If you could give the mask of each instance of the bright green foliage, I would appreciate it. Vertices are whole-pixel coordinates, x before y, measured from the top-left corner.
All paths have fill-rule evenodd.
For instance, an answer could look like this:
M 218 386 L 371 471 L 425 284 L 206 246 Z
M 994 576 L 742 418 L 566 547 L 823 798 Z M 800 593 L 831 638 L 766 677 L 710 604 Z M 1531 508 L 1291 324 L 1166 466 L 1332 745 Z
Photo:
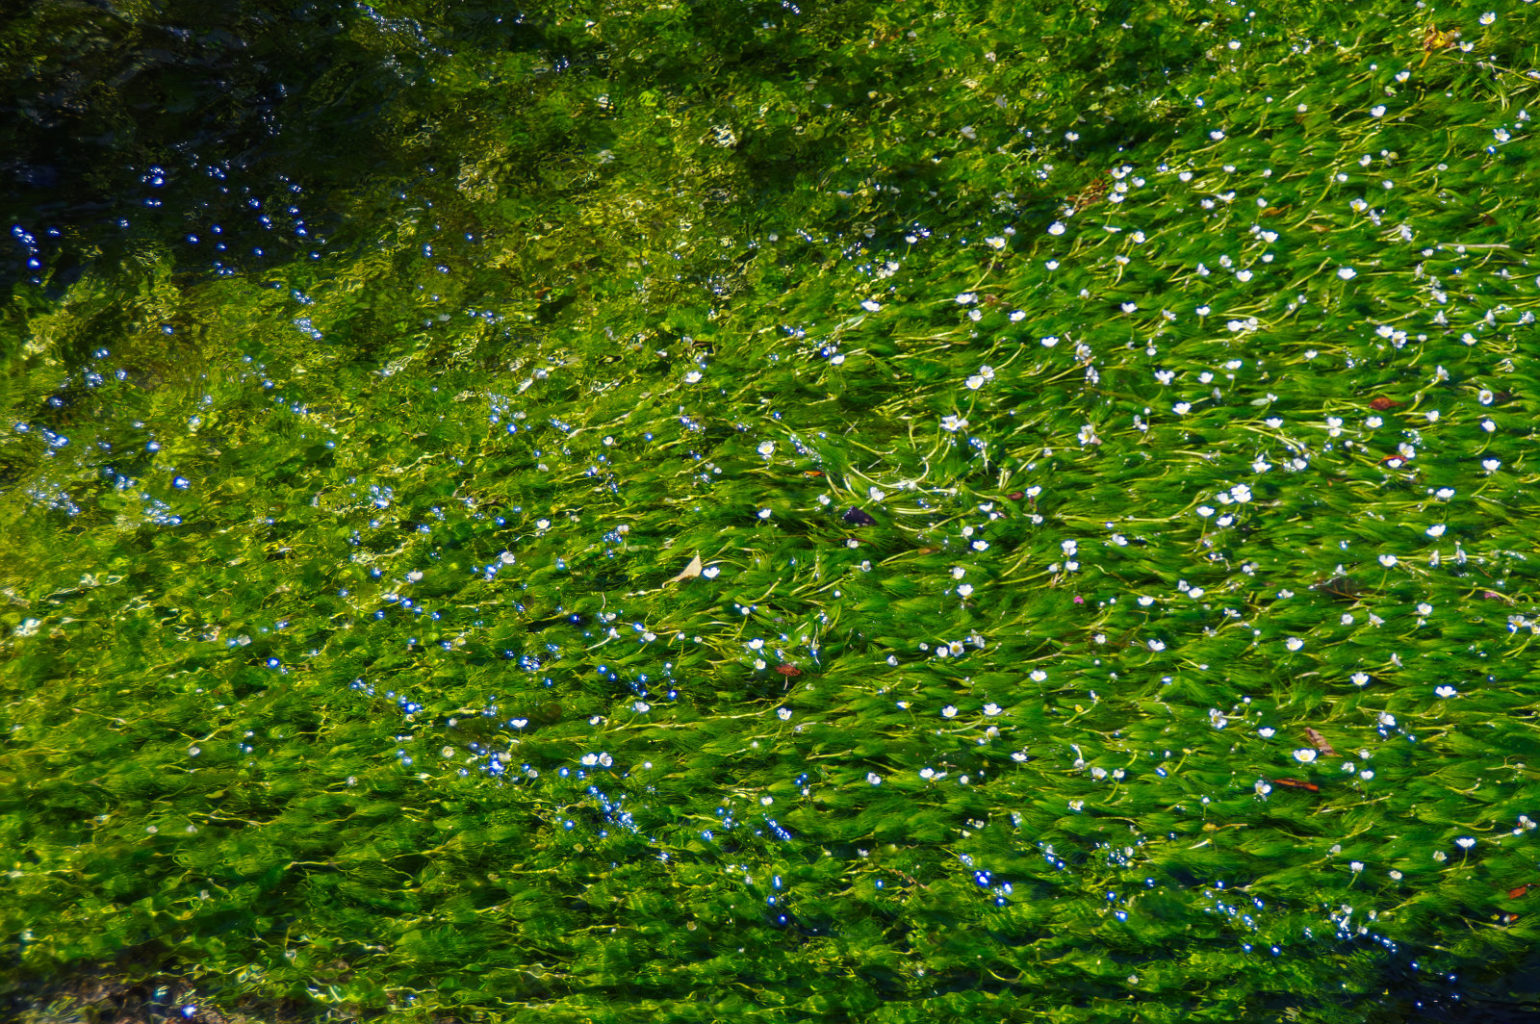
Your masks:
M 0 334 L 0 731 L 3 975 L 25 997 L 96 964 L 130 979 L 182 977 L 211 1005 L 301 1005 L 318 1016 L 521 1021 L 1397 1021 L 1430 1007 L 1535 1003 L 1515 979 L 1535 967 L 1536 775 L 1537 339 L 1535 9 L 1298 3 L 1265 12 L 1212 3 L 808 3 L 633 4 L 381 4 L 287 15 L 259 4 L 130 4 L 113 16 L 48 2 L 0 24 L 18 180 L 4 207 L 21 232 Z

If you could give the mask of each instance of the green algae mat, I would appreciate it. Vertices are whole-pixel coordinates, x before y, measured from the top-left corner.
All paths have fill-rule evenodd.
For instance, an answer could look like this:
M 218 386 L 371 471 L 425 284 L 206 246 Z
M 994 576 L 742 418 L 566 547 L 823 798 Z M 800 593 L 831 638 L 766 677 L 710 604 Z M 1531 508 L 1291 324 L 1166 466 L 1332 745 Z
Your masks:
M 1536 672 L 1540 370 L 1537 150 L 1540 16 L 1534 4 L 981 2 L 379 3 L 47 3 L 0 15 L 0 214 L 9 233 L 0 268 L 0 976 L 8 1019 L 209 1021 L 944 1022 L 1535 1020 L 1540 909 L 1540 672 Z

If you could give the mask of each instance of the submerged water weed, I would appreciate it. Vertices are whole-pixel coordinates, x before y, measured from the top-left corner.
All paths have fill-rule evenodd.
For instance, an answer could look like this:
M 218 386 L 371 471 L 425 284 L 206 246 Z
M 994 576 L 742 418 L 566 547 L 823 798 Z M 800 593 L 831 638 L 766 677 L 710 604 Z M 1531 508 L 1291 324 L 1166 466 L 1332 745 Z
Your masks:
M 1527 194 L 1532 55 L 1500 18 L 1479 48 L 1422 47 L 1422 25 L 1392 11 L 1380 43 L 1338 44 L 1341 26 L 1207 12 L 1213 32 L 1172 27 L 1150 54 L 1135 27 L 1063 25 L 1022 12 L 991 28 L 947 8 L 925 21 L 860 8 L 717 22 L 658 12 L 573 24 L 553 18 L 491 82 L 482 60 L 503 31 L 412 21 L 378 25 L 381 52 L 404 46 L 471 110 L 411 178 L 362 179 L 334 216 L 349 245 L 188 271 L 183 249 L 152 247 L 64 282 L 42 259 L 15 299 L 0 514 L 12 543 L 4 576 L 6 838 L 13 890 L 0 904 L 20 980 L 135 950 L 145 971 L 186 971 L 218 999 L 259 992 L 353 1012 L 647 1016 L 1084 1019 L 1354 1006 L 1364 1017 L 1489 995 L 1532 924 L 1517 910 L 1534 859 L 1526 650 L 1534 642 L 1530 338 L 1540 295 Z M 995 35 L 1065 44 L 1052 74 Z M 175 206 L 177 174 L 163 167 L 155 195 Z M 275 228 L 222 218 L 220 238 Z

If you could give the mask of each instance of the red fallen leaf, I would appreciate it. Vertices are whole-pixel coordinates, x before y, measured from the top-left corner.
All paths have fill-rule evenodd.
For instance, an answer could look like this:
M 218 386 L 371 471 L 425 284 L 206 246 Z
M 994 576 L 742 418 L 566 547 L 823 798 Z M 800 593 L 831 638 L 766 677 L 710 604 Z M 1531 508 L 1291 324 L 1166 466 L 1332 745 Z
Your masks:
M 1022 500 L 1025 496 L 1025 492 L 1021 491 L 1017 491 L 1009 494 L 1008 497 L 1010 500 L 1017 501 Z
M 1523 897 L 1527 892 L 1529 888 L 1540 885 L 1540 883 L 1527 883 L 1508 890 L 1508 898 L 1515 899 Z
M 790 678 L 798 677 L 802 674 L 801 670 L 795 666 L 788 664 L 781 664 L 776 666 L 775 671 L 784 676 Z
M 1304 790 L 1312 793 L 1319 792 L 1319 786 L 1315 784 L 1290 778 L 1278 778 L 1271 780 L 1275 785 Z
M 1378 411 L 1385 411 L 1393 408 L 1398 407 L 1402 404 L 1384 396 L 1378 396 L 1371 400 L 1369 404 L 1374 409 Z
M 824 472 L 814 469 L 816 470 L 810 470 L 804 471 L 803 476 L 811 478 L 820 478 L 824 476 Z
M 1314 729 L 1307 727 L 1304 731 L 1307 738 L 1316 749 L 1325 756 L 1331 757 L 1338 756 L 1336 751 L 1321 733 Z

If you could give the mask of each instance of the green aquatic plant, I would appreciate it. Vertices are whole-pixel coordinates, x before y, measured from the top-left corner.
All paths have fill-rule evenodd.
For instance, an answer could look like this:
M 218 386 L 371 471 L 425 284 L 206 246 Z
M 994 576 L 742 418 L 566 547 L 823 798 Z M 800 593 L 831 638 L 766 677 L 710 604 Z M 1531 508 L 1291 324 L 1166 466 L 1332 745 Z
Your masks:
M 860 3 L 568 7 L 399 4 L 312 12 L 291 41 L 258 3 L 222 15 L 124 12 L 113 23 L 45 4 L 1 27 L 7 60 L 92 38 L 83 67 L 145 55 L 144 75 L 196 84 L 227 40 L 236 97 L 288 84 L 267 121 L 195 90 L 121 138 L 90 135 L 54 172 L 82 178 L 16 188 L 0 446 L 0 727 L 3 971 L 17 1011 L 38 1012 L 86 971 L 162 994 L 147 1013 L 443 1020 L 1383 1020 L 1532 1010 L 1535 737 L 1534 404 L 1533 14 L 1298 4 L 1284 15 L 1182 2 L 1144 6 Z M 34 61 L 7 96 L 60 118 L 55 66 Z M 68 109 L 91 125 L 134 116 L 126 84 Z M 37 168 L 37 117 L 4 128 Z

